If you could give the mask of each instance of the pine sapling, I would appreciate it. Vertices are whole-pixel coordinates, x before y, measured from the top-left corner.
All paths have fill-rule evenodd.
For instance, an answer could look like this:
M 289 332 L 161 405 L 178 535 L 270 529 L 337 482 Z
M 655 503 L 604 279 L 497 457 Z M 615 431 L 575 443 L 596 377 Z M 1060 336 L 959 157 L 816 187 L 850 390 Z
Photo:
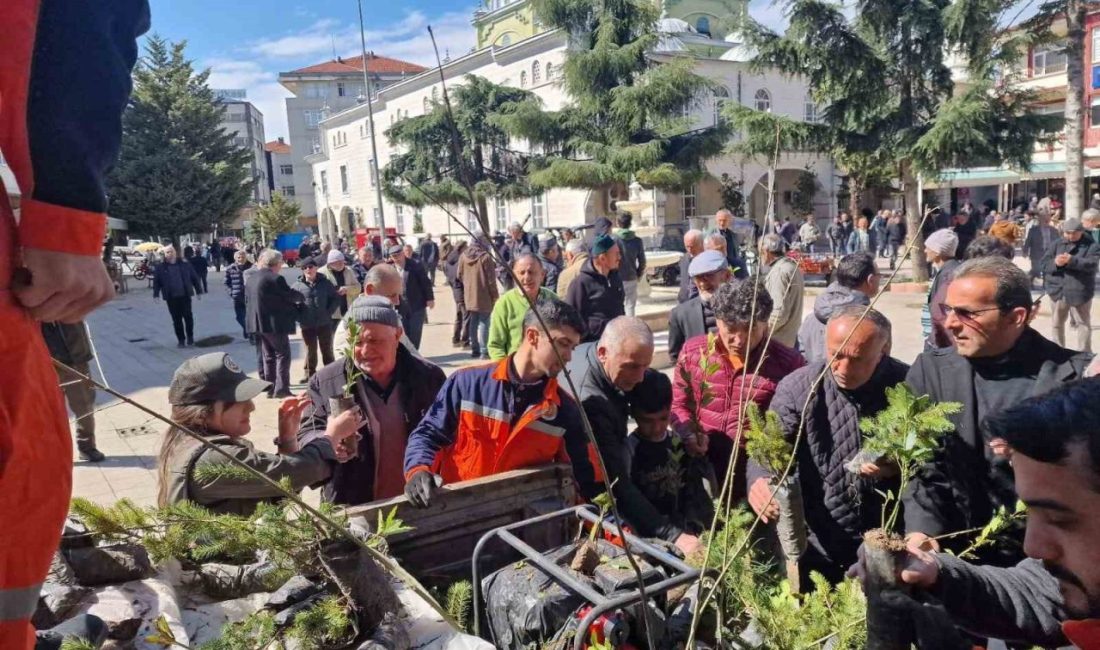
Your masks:
M 887 407 L 874 416 L 860 420 L 860 428 L 864 435 L 863 448 L 895 464 L 899 472 L 898 491 L 879 492 L 884 498 L 881 528 L 870 531 L 864 535 L 864 562 L 867 573 L 865 587 L 868 604 L 867 628 L 868 648 L 872 650 L 908 650 L 915 638 L 911 621 L 882 603 L 883 594 L 889 591 L 906 591 L 910 590 L 897 577 L 906 556 L 905 540 L 894 532 L 901 503 L 901 496 L 921 467 L 931 460 L 940 446 L 942 437 L 956 427 L 949 417 L 962 410 L 962 405 L 954 402 L 933 403 L 929 396 L 915 396 L 904 383 L 887 389 Z

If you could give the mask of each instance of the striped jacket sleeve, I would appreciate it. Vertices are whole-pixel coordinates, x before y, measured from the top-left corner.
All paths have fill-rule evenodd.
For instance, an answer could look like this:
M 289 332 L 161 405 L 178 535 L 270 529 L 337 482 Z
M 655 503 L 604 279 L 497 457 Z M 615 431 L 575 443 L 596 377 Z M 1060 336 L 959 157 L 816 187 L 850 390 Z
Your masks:
M 0 147 L 16 178 L 22 195 L 18 238 L 21 246 L 82 255 L 99 255 L 105 233 L 106 194 L 105 179 L 120 150 L 122 113 L 131 92 L 131 71 L 137 59 L 137 38 L 149 28 L 150 15 L 147 0 L 115 0 L 99 2 L 73 2 L 69 0 L 7 0 L 4 4 L 5 35 L 0 40 Z

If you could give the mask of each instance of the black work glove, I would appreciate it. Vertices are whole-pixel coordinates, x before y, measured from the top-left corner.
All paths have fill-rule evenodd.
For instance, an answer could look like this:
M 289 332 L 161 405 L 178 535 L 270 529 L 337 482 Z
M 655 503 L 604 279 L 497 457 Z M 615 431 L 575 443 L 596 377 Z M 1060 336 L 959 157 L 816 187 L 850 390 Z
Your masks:
M 404 493 L 412 505 L 419 508 L 425 508 L 429 507 L 434 490 L 442 483 L 441 478 L 429 471 L 419 471 L 412 476 L 405 485 Z

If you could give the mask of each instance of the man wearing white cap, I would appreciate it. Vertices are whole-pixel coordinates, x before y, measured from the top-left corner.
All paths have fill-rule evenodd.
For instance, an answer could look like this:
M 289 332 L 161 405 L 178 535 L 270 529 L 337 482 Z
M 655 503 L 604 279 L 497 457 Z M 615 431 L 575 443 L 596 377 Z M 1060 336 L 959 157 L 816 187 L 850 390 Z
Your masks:
M 685 341 L 697 336 L 716 330 L 716 320 L 710 301 L 715 290 L 733 277 L 726 256 L 716 249 L 703 252 L 691 259 L 688 269 L 688 273 L 698 290 L 698 295 L 678 305 L 670 314 L 668 339 L 670 359 L 675 362 Z
M 922 332 L 925 350 L 940 347 L 950 347 L 953 343 L 945 326 L 946 314 L 943 307 L 948 287 L 960 262 L 955 258 L 960 240 L 952 229 L 940 229 L 929 235 L 925 242 L 926 257 L 932 266 L 934 273 L 928 292 L 926 303 L 922 308 Z
M 334 332 L 350 306 L 361 293 L 361 287 L 354 271 L 347 266 L 346 258 L 342 252 L 336 249 L 330 249 L 326 256 L 326 266 L 319 271 L 337 288 L 337 292 L 340 297 L 339 303 L 332 315 Z

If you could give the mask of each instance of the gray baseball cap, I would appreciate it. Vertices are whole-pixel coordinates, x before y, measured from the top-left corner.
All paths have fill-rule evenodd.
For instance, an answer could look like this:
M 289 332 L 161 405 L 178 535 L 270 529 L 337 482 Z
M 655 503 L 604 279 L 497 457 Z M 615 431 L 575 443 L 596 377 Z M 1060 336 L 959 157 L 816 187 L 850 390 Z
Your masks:
M 217 401 L 232 402 L 241 402 L 249 400 L 270 389 L 272 384 L 268 382 L 251 378 L 223 351 L 201 355 L 187 360 L 175 371 L 169 389 L 169 403 L 173 405 L 185 405 L 204 404 Z
M 1062 225 L 1062 232 L 1074 232 L 1083 231 L 1084 229 L 1082 222 L 1078 219 L 1074 218 L 1070 218 L 1065 220 Z

